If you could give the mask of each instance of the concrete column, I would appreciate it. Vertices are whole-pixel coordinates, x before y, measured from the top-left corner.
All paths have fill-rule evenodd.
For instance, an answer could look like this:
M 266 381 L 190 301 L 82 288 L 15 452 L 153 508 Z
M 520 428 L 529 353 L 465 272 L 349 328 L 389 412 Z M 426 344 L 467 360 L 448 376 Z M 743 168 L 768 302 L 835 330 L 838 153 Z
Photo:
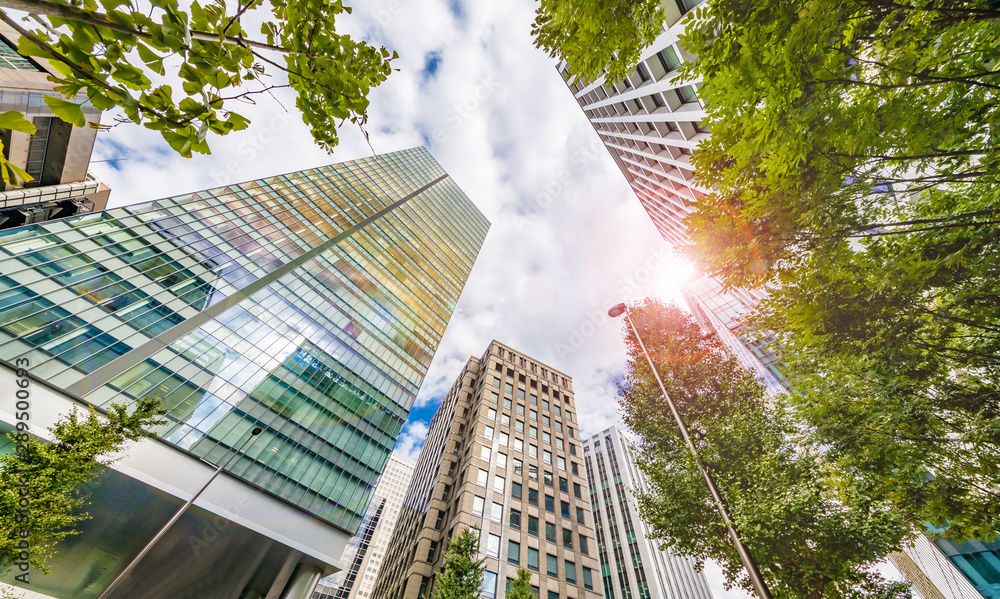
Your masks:
M 322 570 L 316 565 L 303 563 L 299 563 L 295 568 L 279 599 L 310 599 L 315 588 L 321 577 Z

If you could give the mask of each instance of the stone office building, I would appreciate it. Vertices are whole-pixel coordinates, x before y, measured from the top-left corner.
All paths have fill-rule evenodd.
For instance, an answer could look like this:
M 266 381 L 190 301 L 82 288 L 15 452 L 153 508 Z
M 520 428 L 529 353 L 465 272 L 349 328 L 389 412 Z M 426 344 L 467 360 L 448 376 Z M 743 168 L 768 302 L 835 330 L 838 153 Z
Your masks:
M 571 377 L 494 340 L 481 358 L 470 358 L 433 418 L 386 557 L 373 592 L 374 599 L 428 599 L 434 591 L 434 573 L 440 569 L 448 538 L 467 526 L 480 530 L 480 550 L 487 563 L 482 595 L 488 599 L 502 599 L 519 566 L 532 571 L 531 583 L 543 599 L 599 599 L 601 594 L 594 530 L 587 494 Z

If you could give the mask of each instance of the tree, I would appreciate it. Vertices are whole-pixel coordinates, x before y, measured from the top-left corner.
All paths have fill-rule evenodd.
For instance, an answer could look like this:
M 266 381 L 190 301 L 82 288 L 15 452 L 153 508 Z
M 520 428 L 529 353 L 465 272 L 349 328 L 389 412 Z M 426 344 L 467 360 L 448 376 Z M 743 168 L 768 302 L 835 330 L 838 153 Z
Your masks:
M 767 398 L 764 387 L 725 350 L 714 335 L 704 332 L 687 314 L 675 306 L 648 299 L 629 310 L 672 400 L 686 421 L 704 463 L 719 485 L 739 534 L 757 562 L 775 598 L 909 597 L 907 587 L 885 581 L 871 567 L 901 546 L 908 529 L 889 503 L 869 499 L 852 487 L 850 480 L 835 477 L 779 401 Z M 649 492 L 637 493 L 640 514 L 652 527 L 654 537 L 679 554 L 691 556 L 701 563 L 710 558 L 720 562 L 729 585 L 738 585 L 752 593 L 753 589 L 692 457 L 683 441 L 633 333 L 625 334 L 629 360 L 619 394 L 625 423 L 638 437 L 637 464 L 650 480 Z
M 698 204 L 698 215 L 690 222 L 696 245 L 690 253 L 710 274 L 724 275 L 735 284 L 770 280 L 783 271 L 798 270 L 800 254 L 823 251 L 860 234 L 905 235 L 904 231 L 990 228 L 997 223 L 1000 164 L 996 128 L 1000 115 L 994 96 L 1000 87 L 993 65 L 1000 57 L 995 21 L 1000 15 L 984 0 L 939 3 L 927 0 L 899 3 L 889 0 L 809 0 L 750 2 L 743 0 L 721 0 L 696 10 L 681 43 L 699 58 L 682 66 L 683 77 L 703 80 L 698 95 L 705 103 L 712 135 L 692 157 L 700 182 L 718 191 Z
M 625 78 L 638 62 L 641 52 L 653 42 L 659 34 L 665 18 L 664 10 L 659 0 L 541 0 L 532 29 L 535 45 L 553 57 L 567 62 L 570 75 L 585 83 L 590 83 L 606 73 L 606 79 L 611 82 L 618 82 Z
M 16 562 L 24 562 L 21 553 L 27 540 L 30 556 L 26 561 L 41 571 L 48 572 L 47 564 L 60 540 L 76 533 L 72 526 L 91 518 L 84 510 L 88 502 L 82 490 L 86 484 L 91 483 L 112 460 L 109 459 L 129 442 L 154 435 L 144 430 L 161 422 L 160 416 L 165 413 L 158 399 L 139 399 L 131 411 L 118 404 L 111 405 L 103 417 L 91 407 L 85 417 L 76 411 L 62 417 L 49 429 L 54 441 L 46 442 L 25 431 L 14 431 L 7 435 L 17 452 L 0 455 L 0 563 L 7 569 L 13 568 Z
M 716 191 L 699 201 L 687 224 L 694 244 L 684 251 L 704 270 L 735 286 L 771 286 L 772 294 L 762 307 L 758 326 L 777 336 L 796 393 L 790 397 L 844 476 L 866 481 L 867 492 L 892 501 L 915 522 L 930 521 L 958 540 L 1000 533 L 996 481 L 1000 472 L 1000 235 L 1000 157 L 997 153 L 999 71 L 995 5 L 976 0 L 953 2 L 866 0 L 797 0 L 790 2 L 720 0 L 696 11 L 683 42 L 699 59 L 684 67 L 684 76 L 704 80 L 698 94 L 706 103 L 712 135 L 692 156 L 700 181 Z
M 467 527 L 449 539 L 442 569 L 437 575 L 433 599 L 478 599 L 481 595 L 485 569 L 485 559 L 477 559 L 479 552 L 479 530 Z
M 532 590 L 532 585 L 530 584 L 531 572 L 520 566 L 517 570 L 516 578 L 512 580 L 509 587 L 506 592 L 506 599 L 537 599 L 536 595 Z
M 150 0 L 146 8 L 125 0 L 71 2 L 64 0 L 1 0 L 0 6 L 40 15 L 40 21 L 19 21 L 0 11 L 0 19 L 20 33 L 19 53 L 48 61 L 60 75 L 51 78 L 64 98 L 49 94 L 44 101 L 60 119 L 81 127 L 87 125 L 81 106 L 85 101 L 102 110 L 119 107 L 127 120 L 160 132 L 170 147 L 188 158 L 194 152 L 209 153 L 208 133 L 223 135 L 246 128 L 250 121 L 234 109 L 237 102 L 252 102 L 255 96 L 290 86 L 297 94 L 296 103 L 317 144 L 329 151 L 338 144 L 337 122 L 366 123 L 369 91 L 387 78 L 396 54 L 336 32 L 336 17 L 352 11 L 339 0 L 269 0 L 270 15 L 252 14 L 265 5 L 263 0 L 239 1 L 234 12 L 221 0 L 203 5 L 195 0 L 185 11 L 176 0 Z M 261 20 L 262 40 L 252 40 L 240 22 L 251 15 Z M 169 73 L 182 83 L 179 90 L 161 81 Z M 275 71 L 283 78 L 269 79 Z

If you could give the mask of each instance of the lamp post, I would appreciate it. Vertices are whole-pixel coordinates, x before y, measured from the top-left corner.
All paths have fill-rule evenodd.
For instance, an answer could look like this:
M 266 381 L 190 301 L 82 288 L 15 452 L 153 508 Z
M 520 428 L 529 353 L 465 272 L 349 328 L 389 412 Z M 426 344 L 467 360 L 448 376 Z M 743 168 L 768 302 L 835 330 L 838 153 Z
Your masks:
M 168 531 L 234 458 L 242 453 L 246 446 L 258 435 L 262 432 L 262 428 L 255 427 L 239 449 L 234 452 L 225 463 L 218 467 L 211 476 L 203 485 L 173 516 L 146 545 L 140 552 L 106 589 L 98 599 L 107 599 L 113 590 L 136 566 L 140 561 Z
M 749 551 L 740 539 L 721 494 L 714 480 L 702 461 L 696 447 L 691 439 L 685 422 L 667 392 L 660 376 L 629 313 L 627 307 L 623 302 L 609 309 L 608 314 L 612 319 L 624 314 L 632 330 L 659 386 L 663 396 L 669 407 L 689 451 L 693 458 L 709 490 L 716 508 L 725 525 L 730 537 L 758 595 L 762 599 L 771 599 L 770 591 L 762 577 L 755 561 Z

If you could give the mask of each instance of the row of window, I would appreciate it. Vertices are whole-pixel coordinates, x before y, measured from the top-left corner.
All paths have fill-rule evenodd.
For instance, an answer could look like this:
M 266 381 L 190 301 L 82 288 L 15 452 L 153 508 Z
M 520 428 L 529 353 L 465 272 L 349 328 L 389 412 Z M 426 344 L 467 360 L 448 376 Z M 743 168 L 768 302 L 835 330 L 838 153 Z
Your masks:
M 493 451 L 490 447 L 479 445 L 479 457 L 489 462 Z M 553 465 L 553 455 L 551 451 L 547 450 L 542 450 L 542 462 L 546 465 Z M 502 452 L 497 452 L 497 464 L 502 468 L 506 468 L 508 455 Z M 559 470 L 566 471 L 566 459 L 561 456 L 555 456 L 555 465 Z M 538 459 L 538 447 L 533 444 L 529 444 L 528 458 Z M 514 471 L 518 474 L 522 473 L 523 469 L 523 462 L 519 459 L 513 458 Z M 523 453 L 523 442 L 519 439 L 514 439 L 514 450 Z M 537 480 L 537 466 L 529 465 L 529 474 L 534 471 L 535 477 L 531 480 Z M 509 439 L 504 436 L 499 439 L 500 446 L 507 446 Z M 579 468 L 573 462 L 573 473 L 576 474 Z
M 549 419 L 549 416 L 543 414 L 541 418 L 542 426 L 555 428 L 557 432 L 563 432 L 563 426 L 561 421 Z M 501 417 L 501 424 L 510 427 L 510 413 L 504 413 Z M 528 413 L 530 421 L 536 422 L 539 420 L 537 410 L 531 409 Z M 490 408 L 487 416 L 490 421 L 497 421 L 497 410 Z M 516 412 L 518 416 L 525 416 L 525 406 L 519 403 L 516 407 Z M 506 398 L 503 403 L 503 407 L 508 410 L 512 409 L 512 401 Z M 499 401 L 497 394 L 491 392 L 490 401 L 495 404 Z M 524 422 L 518 419 L 518 431 L 523 433 Z M 568 433 L 571 437 L 576 435 L 572 426 L 567 426 Z M 569 420 L 572 422 L 571 413 L 567 411 L 566 414 Z
M 485 516 L 486 499 L 476 494 L 473 498 L 472 515 L 477 516 Z M 496 522 L 502 522 L 503 506 L 500 502 L 491 502 L 490 519 Z M 520 510 L 511 508 L 509 516 L 509 524 L 511 528 L 520 530 L 522 517 Z M 544 508 L 546 512 L 555 514 L 555 497 L 548 495 L 544 495 Z M 560 516 L 568 520 L 572 518 L 571 511 L 571 505 L 565 501 L 560 501 Z M 528 533 L 537 536 L 538 532 L 538 518 L 528 515 Z M 528 505 L 538 507 L 538 490 L 528 488 Z M 573 544 L 572 531 L 567 528 L 563 528 L 563 539 L 565 547 L 572 548 Z M 555 542 L 555 524 L 546 522 L 546 537 L 551 541 Z M 585 512 L 583 508 L 577 507 L 575 513 L 575 520 L 581 524 L 585 524 Z M 586 536 L 579 534 L 580 549 L 583 553 L 588 554 L 589 548 Z M 521 485 L 514 483 L 512 487 L 512 498 L 521 499 Z M 443 513 L 439 511 L 435 528 L 439 529 L 443 518 Z M 551 526 L 551 535 L 548 533 Z
M 506 470 L 508 463 L 508 455 L 499 451 L 496 455 L 496 463 L 499 468 Z M 512 458 L 512 470 L 515 475 L 521 475 L 524 471 L 523 462 L 517 458 Z M 528 468 L 528 477 L 530 481 L 539 481 L 538 466 L 529 463 Z M 487 462 L 491 462 L 492 451 L 490 447 L 480 446 L 480 458 Z M 554 477 L 552 471 L 545 470 L 542 477 L 545 486 L 554 487 Z M 561 475 L 558 479 L 558 487 L 561 492 L 569 493 L 569 480 Z M 477 474 L 477 484 L 485 487 L 488 476 L 488 471 L 480 469 Z M 582 485 L 573 482 L 573 492 L 575 497 L 582 498 Z M 551 460 L 545 463 L 551 464 Z M 578 469 L 574 468 L 574 473 Z
M 563 410 L 559 404 L 550 404 L 549 400 L 543 398 L 541 402 L 541 409 L 547 411 L 553 412 L 556 416 L 563 416 Z M 513 397 L 514 389 L 511 383 L 504 384 L 505 396 L 504 406 L 510 410 Z M 537 394 L 532 393 L 527 398 L 530 405 L 539 406 Z M 499 392 L 491 391 L 489 396 L 493 403 L 498 403 L 499 399 Z M 526 399 L 525 394 L 525 390 L 517 388 L 517 398 L 521 400 Z M 493 386 L 499 390 L 502 381 L 499 378 L 493 377 Z M 573 420 L 572 412 L 567 409 L 565 413 L 568 422 Z M 524 414 L 524 408 L 523 404 L 518 405 L 519 414 Z M 537 421 L 537 414 L 531 419 Z
M 512 352 L 501 347 L 497 347 L 497 355 L 502 359 L 506 359 L 512 363 L 518 359 L 520 368 L 525 369 L 529 368 L 533 374 L 538 374 L 539 366 L 531 360 L 519 356 Z M 541 367 L 541 379 L 549 379 L 558 384 L 561 378 L 563 387 L 569 387 L 570 381 L 565 376 L 561 376 L 555 371 L 550 371 L 546 367 Z M 502 364 L 496 363 L 494 366 L 496 371 L 502 372 L 503 368 Z M 509 376 L 514 376 L 514 371 L 508 367 L 507 372 Z M 524 382 L 526 376 L 520 375 L 521 382 Z
M 522 522 L 522 515 L 520 510 L 510 509 L 508 524 L 510 528 L 514 530 L 521 530 Z M 527 515 L 527 527 L 526 531 L 529 535 L 538 537 L 539 533 L 539 520 L 536 516 Z M 545 520 L 545 537 L 548 542 L 557 542 L 556 524 Z M 573 537 L 572 530 L 567 528 L 562 528 L 562 539 L 564 547 L 571 549 L 573 548 Z M 579 533 L 578 538 L 581 553 L 585 555 L 589 555 L 589 539 L 584 535 Z M 582 524 L 583 520 L 580 509 L 578 513 L 577 521 Z M 500 509 L 502 514 L 502 505 Z M 497 519 L 491 516 L 491 519 Z M 498 505 L 494 503 L 494 507 Z
M 521 565 L 521 544 L 511 539 L 508 543 L 507 562 L 515 565 Z M 526 567 L 531 571 L 539 572 L 539 550 L 531 547 L 526 547 Z M 564 560 L 563 571 L 566 582 L 572 584 L 578 584 L 577 575 L 577 570 L 575 562 L 568 560 Z M 558 556 L 546 553 L 546 572 L 548 576 L 559 577 Z M 591 568 L 581 567 L 584 587 L 593 590 L 593 581 Z M 496 541 L 499 543 L 499 536 Z
M 497 573 L 488 570 L 484 572 L 484 579 L 482 589 L 482 597 L 486 599 L 494 599 L 496 596 L 496 591 Z M 418 595 L 418 599 L 428 599 L 429 595 L 430 577 L 423 577 Z M 547 592 L 547 599 L 560 599 L 559 592 L 551 590 Z M 532 594 L 537 598 L 539 597 L 539 588 L 532 584 L 531 589 Z M 514 579 L 507 578 L 506 587 L 507 592 L 509 592 Z M 592 584 L 585 588 L 592 589 Z M 570 596 L 565 599 L 572 599 Z M 585 580 L 587 575 L 585 572 Z M 535 571 L 538 571 L 536 566 Z

